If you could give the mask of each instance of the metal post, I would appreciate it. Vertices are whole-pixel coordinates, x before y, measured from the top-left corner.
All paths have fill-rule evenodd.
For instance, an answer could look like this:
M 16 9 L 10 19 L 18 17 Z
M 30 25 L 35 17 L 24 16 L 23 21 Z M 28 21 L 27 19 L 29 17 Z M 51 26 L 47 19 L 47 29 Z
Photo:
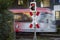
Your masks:
M 34 36 L 33 40 L 37 40 L 36 33 L 36 23 L 34 21 Z M 34 14 L 34 20 L 36 20 L 35 17 L 36 16 L 36 12 L 32 13 Z
M 34 36 L 33 40 L 37 40 L 36 33 L 36 23 L 34 21 Z M 32 13 L 34 14 L 34 20 L 37 20 L 35 19 L 36 13 L 36 12 Z M 33 1 L 35 2 L 36 0 Z

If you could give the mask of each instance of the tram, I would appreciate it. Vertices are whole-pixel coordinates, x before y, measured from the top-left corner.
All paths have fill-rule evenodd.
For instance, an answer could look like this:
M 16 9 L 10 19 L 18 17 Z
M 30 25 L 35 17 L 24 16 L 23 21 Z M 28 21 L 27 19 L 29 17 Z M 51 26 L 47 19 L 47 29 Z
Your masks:
M 10 11 L 14 13 L 14 24 L 15 32 L 34 32 L 34 27 L 30 28 L 29 26 L 32 22 L 33 21 L 31 16 L 30 15 L 30 9 L 10 9 Z M 37 18 L 38 21 L 37 21 L 39 24 L 39 28 L 36 28 L 36 32 L 56 32 L 55 19 L 55 14 L 53 13 L 52 12 L 50 9 L 46 8 L 37 8 L 37 12 L 39 12 L 39 16 Z

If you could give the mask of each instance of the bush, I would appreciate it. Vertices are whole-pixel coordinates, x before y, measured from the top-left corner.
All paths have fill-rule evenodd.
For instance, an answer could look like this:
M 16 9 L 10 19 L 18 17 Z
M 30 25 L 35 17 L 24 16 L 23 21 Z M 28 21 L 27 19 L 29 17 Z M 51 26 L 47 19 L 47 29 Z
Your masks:
M 13 40 L 14 39 L 14 35 L 13 22 L 13 13 L 9 11 L 8 12 L 8 7 L 11 6 L 11 5 L 13 1 L 14 0 L 0 0 L 0 40 Z

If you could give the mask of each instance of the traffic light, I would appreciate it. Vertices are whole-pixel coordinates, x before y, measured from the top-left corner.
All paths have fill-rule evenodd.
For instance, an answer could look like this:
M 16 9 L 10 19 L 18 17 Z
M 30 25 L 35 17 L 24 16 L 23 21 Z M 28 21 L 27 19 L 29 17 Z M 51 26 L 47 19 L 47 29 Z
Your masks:
M 31 2 L 30 5 L 30 10 L 31 12 L 35 12 L 36 10 L 36 2 Z

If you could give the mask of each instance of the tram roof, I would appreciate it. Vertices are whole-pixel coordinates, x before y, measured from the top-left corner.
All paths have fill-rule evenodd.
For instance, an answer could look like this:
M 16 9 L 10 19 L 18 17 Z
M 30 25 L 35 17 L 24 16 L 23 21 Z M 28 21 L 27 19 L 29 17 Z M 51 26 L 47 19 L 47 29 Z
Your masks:
M 25 12 L 30 12 L 30 9 L 10 9 L 8 10 L 14 13 L 18 13 Z M 39 6 L 36 10 L 38 11 L 36 12 L 46 12 L 51 13 L 52 11 L 50 9 L 46 8 L 40 8 Z

